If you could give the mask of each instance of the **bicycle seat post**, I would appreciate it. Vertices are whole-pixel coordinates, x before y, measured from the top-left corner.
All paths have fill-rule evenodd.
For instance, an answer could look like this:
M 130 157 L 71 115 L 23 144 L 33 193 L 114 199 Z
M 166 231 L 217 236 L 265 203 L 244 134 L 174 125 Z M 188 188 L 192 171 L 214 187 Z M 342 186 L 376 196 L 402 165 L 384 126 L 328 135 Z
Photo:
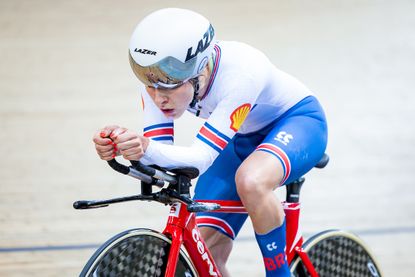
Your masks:
M 299 200 L 301 188 L 305 180 L 304 176 L 294 181 L 286 186 L 286 202 L 291 203 L 299 203 Z

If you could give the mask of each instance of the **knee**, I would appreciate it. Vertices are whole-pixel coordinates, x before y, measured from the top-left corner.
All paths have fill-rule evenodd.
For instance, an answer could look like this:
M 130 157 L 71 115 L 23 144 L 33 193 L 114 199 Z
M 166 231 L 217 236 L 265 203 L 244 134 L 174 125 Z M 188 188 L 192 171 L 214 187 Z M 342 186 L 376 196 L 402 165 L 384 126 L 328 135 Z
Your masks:
M 238 169 L 235 178 L 236 185 L 238 194 L 241 198 L 245 198 L 250 196 L 255 197 L 267 192 L 267 187 L 265 184 L 264 176 L 261 176 L 254 171 L 249 171 L 242 169 Z

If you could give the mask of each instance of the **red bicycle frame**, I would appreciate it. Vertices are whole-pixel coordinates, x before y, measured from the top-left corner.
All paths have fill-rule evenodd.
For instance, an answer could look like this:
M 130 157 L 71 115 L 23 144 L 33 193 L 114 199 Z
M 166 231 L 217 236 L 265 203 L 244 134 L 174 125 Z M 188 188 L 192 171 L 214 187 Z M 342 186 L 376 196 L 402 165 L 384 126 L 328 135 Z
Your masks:
M 165 277 L 173 277 L 175 273 L 180 248 L 183 243 L 200 277 L 209 276 L 222 276 L 219 271 L 202 237 L 196 224 L 196 219 L 194 213 L 188 212 L 185 205 L 181 203 L 175 203 L 171 208 L 170 213 L 165 230 L 163 232 L 166 236 L 171 237 L 172 243 L 168 259 Z
M 174 276 L 181 246 L 183 245 L 188 253 L 200 277 L 209 276 L 222 276 L 217 267 L 201 235 L 196 222 L 195 214 L 188 211 L 185 204 L 179 203 L 175 203 L 171 208 L 167 223 L 163 233 L 167 236 L 171 238 L 172 242 L 166 270 L 166 277 L 172 277 Z M 299 226 L 300 203 L 291 203 L 283 202 L 286 219 L 286 256 L 289 265 L 297 254 L 300 257 L 309 274 L 313 277 L 319 277 L 307 254 L 302 248 L 303 238 Z M 247 213 L 240 201 L 199 201 L 204 202 L 217 203 L 221 205 L 221 209 L 213 211 L 218 212 Z M 271 262 L 280 263 L 280 261 L 276 260 Z

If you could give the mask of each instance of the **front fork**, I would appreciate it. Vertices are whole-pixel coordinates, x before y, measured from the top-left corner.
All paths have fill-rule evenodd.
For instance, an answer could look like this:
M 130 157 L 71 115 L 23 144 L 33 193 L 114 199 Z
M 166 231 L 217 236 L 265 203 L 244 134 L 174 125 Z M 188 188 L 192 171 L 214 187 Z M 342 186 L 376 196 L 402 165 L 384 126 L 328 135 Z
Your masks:
M 166 234 L 164 235 L 169 234 L 171 237 L 172 242 L 169 253 L 165 276 L 175 276 L 176 269 L 179 257 L 181 246 L 183 242 L 182 236 L 182 232 L 177 228 L 172 228 L 167 229 L 162 233 Z

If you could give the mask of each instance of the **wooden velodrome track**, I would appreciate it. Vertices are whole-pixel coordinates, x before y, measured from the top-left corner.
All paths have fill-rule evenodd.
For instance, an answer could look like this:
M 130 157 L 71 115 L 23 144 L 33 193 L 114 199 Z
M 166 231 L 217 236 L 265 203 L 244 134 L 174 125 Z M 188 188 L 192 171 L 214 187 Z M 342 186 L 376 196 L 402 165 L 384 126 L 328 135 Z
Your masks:
M 244 41 L 263 50 L 278 67 L 298 77 L 318 95 L 326 108 L 330 129 L 329 153 L 332 161 L 326 169 L 310 173 L 303 191 L 303 230 L 309 235 L 324 229 L 339 228 L 356 231 L 376 254 L 386 276 L 414 276 L 415 220 L 414 194 L 415 164 L 415 78 L 415 22 L 413 1 L 339 1 L 238 1 L 208 1 L 198 4 L 193 1 L 50 1 L 1 0 L 0 5 L 0 150 L 3 157 L 0 162 L 0 276 L 76 276 L 97 246 L 111 236 L 128 228 L 138 227 L 162 228 L 168 209 L 156 204 L 138 203 L 122 204 L 103 209 L 84 211 L 72 210 L 73 200 L 101 198 L 133 194 L 139 189 L 133 180 L 118 175 L 97 158 L 91 140 L 92 134 L 101 126 L 114 123 L 141 130 L 141 113 L 135 79 L 130 70 L 127 58 L 127 48 L 130 34 L 141 17 L 155 9 L 168 6 L 188 7 L 206 15 L 214 23 L 219 39 Z M 260 256 L 252 235 L 251 226 L 247 224 L 236 243 L 230 262 L 230 270 L 236 276 L 262 276 Z M 176 142 L 188 145 L 201 122 L 187 115 L 177 123 Z

